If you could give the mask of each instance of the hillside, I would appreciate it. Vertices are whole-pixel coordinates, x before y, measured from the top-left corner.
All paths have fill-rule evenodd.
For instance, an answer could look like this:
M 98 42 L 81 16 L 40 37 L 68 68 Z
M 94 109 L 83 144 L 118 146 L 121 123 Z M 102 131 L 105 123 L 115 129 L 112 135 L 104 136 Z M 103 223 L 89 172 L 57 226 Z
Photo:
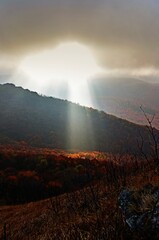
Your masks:
M 122 179 L 118 178 L 116 183 L 115 178 L 113 183 L 99 181 L 96 185 L 90 184 L 89 186 L 77 191 L 68 194 L 64 194 L 53 198 L 21 205 L 11 206 L 0 206 L 1 219 L 0 226 L 0 239 L 4 239 L 25 240 L 29 239 L 36 240 L 40 239 L 49 240 L 58 240 L 69 239 L 73 240 L 80 239 L 94 240 L 99 239 L 108 240 L 121 239 L 125 240 L 157 239 L 159 238 L 151 238 L 152 232 L 148 230 L 149 236 L 145 237 L 145 233 L 130 230 L 125 223 L 118 205 L 117 199 L 122 188 Z M 152 184 L 156 187 L 159 177 L 154 175 L 154 171 L 149 170 L 144 168 L 140 168 L 125 179 L 127 184 L 125 185 L 130 189 L 139 189 L 146 184 Z M 143 169 L 146 174 L 143 174 Z
M 138 152 L 138 146 L 137 141 L 141 140 L 140 135 L 142 136 L 145 142 L 145 147 L 146 149 L 149 140 L 148 133 L 145 127 L 140 126 L 96 110 L 88 108 L 66 101 L 49 97 L 41 96 L 34 92 L 20 88 L 22 87 L 16 87 L 12 84 L 0 85 L 0 110 L 1 114 L 0 123 L 0 143 L 10 143 L 14 144 L 18 142 L 26 142 L 28 145 L 36 147 L 47 147 L 60 149 L 87 150 L 94 150 L 108 152 Z
M 106 112 L 130 121 L 140 124 L 146 124 L 146 121 L 140 109 L 141 104 L 147 114 L 151 119 L 154 114 L 155 116 L 153 123 L 155 127 L 159 129 L 159 84 L 155 83 L 146 82 L 138 79 L 119 78 L 115 78 L 109 77 L 111 78 L 104 78 L 92 80 L 89 83 L 89 87 L 93 101 L 95 107 L 102 110 Z

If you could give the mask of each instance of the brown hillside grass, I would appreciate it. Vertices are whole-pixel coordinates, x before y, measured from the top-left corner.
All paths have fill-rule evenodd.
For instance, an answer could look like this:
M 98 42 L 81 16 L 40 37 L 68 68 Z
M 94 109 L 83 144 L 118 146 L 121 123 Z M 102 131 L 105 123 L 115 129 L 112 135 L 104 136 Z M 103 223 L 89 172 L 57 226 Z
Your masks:
M 4 225 L 6 224 L 6 240 L 26 240 L 30 239 L 50 240 L 55 239 L 60 240 L 64 239 L 69 240 L 84 239 L 93 240 L 97 239 L 101 240 L 108 239 L 112 240 L 117 239 L 146 239 L 146 236 L 142 236 L 135 233 L 131 232 L 124 222 L 121 212 L 118 207 L 118 196 L 123 186 L 121 180 L 110 184 L 106 183 L 103 179 L 78 191 L 61 195 L 53 198 L 37 202 L 34 202 L 22 205 L 12 206 L 0 206 L 0 215 L 1 219 L 0 224 L 0 232 L 1 240 L 4 239 Z M 154 176 L 154 169 L 148 169 L 142 173 L 142 169 L 135 175 L 127 177 L 125 186 L 130 189 L 136 190 L 149 183 L 157 186 L 159 182 L 159 176 Z

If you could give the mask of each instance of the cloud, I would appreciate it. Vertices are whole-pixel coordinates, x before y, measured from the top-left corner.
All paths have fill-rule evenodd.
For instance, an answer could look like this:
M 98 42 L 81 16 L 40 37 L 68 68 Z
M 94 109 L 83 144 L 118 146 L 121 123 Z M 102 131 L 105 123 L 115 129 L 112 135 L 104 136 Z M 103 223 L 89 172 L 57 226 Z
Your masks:
M 159 4 L 157 0 L 109 0 L 59 0 L 0 0 L 0 53 L 5 54 L 9 56 L 13 55 L 18 57 L 38 49 L 53 47 L 60 42 L 69 41 L 78 41 L 91 47 L 97 57 L 99 64 L 110 69 L 126 69 L 132 71 L 132 69 L 140 69 L 149 68 L 155 71 L 159 68 L 159 50 L 158 46 L 159 40 L 159 33 L 158 29 L 159 17 Z

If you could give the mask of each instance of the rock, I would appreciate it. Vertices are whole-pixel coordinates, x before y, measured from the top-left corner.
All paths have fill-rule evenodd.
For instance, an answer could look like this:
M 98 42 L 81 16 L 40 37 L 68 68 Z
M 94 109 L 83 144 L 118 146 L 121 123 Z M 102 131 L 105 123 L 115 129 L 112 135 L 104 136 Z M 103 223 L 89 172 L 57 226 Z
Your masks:
M 149 185 L 144 186 L 141 190 L 137 191 L 131 191 L 128 189 L 124 189 L 120 194 L 118 200 L 120 209 L 122 210 L 122 213 L 126 223 L 127 223 L 131 230 L 135 230 L 143 232 L 147 231 L 152 232 L 159 233 L 159 188 L 153 186 L 149 184 Z

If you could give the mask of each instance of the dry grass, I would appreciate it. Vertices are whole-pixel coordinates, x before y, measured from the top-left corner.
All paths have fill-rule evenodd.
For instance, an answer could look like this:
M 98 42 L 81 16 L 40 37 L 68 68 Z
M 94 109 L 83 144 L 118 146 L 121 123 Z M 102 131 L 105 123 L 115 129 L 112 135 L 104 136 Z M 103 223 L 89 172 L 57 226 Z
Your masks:
M 78 240 L 103 240 L 108 239 L 113 240 L 142 239 L 146 239 L 136 233 L 132 233 L 124 222 L 122 215 L 118 207 L 118 195 L 122 188 L 122 181 L 120 180 L 110 185 L 102 181 L 75 192 L 65 194 L 51 199 L 15 206 L 0 206 L 0 215 L 1 219 L 0 224 L 0 239 L 3 239 L 3 228 L 5 223 L 6 225 L 7 240 L 26 240 L 30 239 L 33 240 L 37 239 L 42 240 Z M 130 176 L 126 178 L 126 187 L 132 190 L 137 190 L 148 184 L 158 185 L 159 181 L 159 176 L 154 176 L 154 170 L 147 170 L 146 174 L 142 174 L 139 172 L 134 176 Z M 146 193 L 143 198 L 142 202 L 143 209 L 133 209 L 136 211 L 142 211 L 151 209 L 154 203 L 154 199 L 150 198 L 150 194 Z

